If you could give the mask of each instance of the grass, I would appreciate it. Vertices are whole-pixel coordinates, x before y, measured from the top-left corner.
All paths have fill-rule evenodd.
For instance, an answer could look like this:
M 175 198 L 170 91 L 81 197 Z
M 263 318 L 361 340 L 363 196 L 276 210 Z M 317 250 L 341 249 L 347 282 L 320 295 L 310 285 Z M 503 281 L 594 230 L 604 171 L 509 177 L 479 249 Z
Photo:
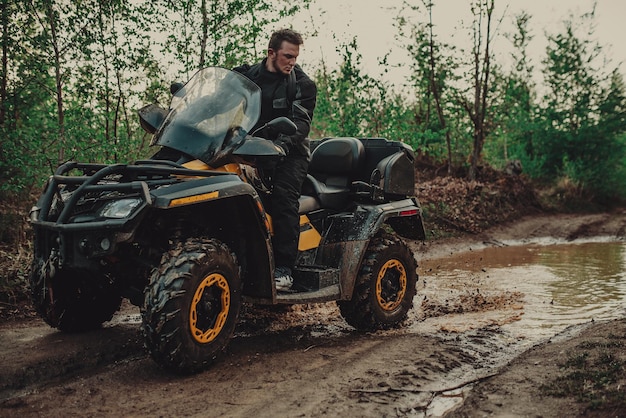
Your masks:
M 559 365 L 562 374 L 540 387 L 546 395 L 558 397 L 573 397 L 578 403 L 583 403 L 588 411 L 604 412 L 608 413 L 626 410 L 626 335 L 620 336 L 609 334 L 601 341 L 585 341 L 577 346 L 578 351 L 568 354 L 567 359 Z

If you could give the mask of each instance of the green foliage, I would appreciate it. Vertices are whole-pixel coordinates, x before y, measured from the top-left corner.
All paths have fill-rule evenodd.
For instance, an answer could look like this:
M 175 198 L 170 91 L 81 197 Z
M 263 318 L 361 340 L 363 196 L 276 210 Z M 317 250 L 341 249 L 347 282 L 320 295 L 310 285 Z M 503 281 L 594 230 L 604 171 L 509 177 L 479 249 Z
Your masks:
M 617 70 L 607 76 L 598 68 L 592 67 L 601 48 L 588 41 L 578 38 L 573 22 L 566 22 L 565 32 L 549 37 L 544 73 L 548 89 L 539 111 L 541 122 L 534 139 L 534 152 L 541 160 L 535 159 L 541 177 L 556 176 L 568 178 L 576 185 L 581 194 L 597 200 L 604 201 L 626 196 L 626 178 L 624 170 L 624 161 L 626 150 L 624 142 L 626 105 L 624 84 Z
M 58 164 L 70 159 L 107 163 L 132 161 L 149 155 L 147 136 L 139 127 L 135 111 L 145 104 L 159 102 L 166 106 L 169 100 L 168 83 L 163 80 L 170 67 L 191 71 L 208 64 L 231 66 L 257 57 L 256 44 L 262 34 L 264 43 L 270 25 L 306 6 L 308 1 L 293 6 L 289 2 L 204 0 L 179 2 L 161 1 L 124 2 L 117 0 L 76 2 L 68 0 L 3 0 L 2 19 L 3 66 L 1 75 L 0 132 L 2 143 L 0 150 L 0 194 L 25 194 L 45 181 Z
M 108 163 L 127 162 L 150 155 L 147 136 L 139 127 L 135 111 L 147 103 L 169 103 L 168 87 L 173 73 L 183 81 L 201 66 L 214 65 L 232 67 L 243 62 L 254 62 L 264 55 L 267 37 L 277 24 L 310 4 L 308 0 L 294 5 L 290 1 L 214 0 L 189 0 L 174 2 L 167 0 L 125 2 L 118 0 L 1 0 L 3 58 L 0 76 L 0 196 L 24 194 L 41 185 L 59 163 L 71 159 Z M 492 62 L 483 127 L 485 136 L 482 157 L 487 164 L 502 168 L 511 160 L 519 160 L 529 177 L 554 182 L 564 179 L 575 186 L 581 196 L 603 202 L 614 197 L 626 198 L 626 89 L 620 72 L 605 70 L 596 63 L 602 49 L 589 40 L 593 31 L 581 32 L 576 23 L 592 23 L 593 13 L 565 23 L 563 31 L 549 35 L 542 71 L 545 95 L 538 95 L 528 54 L 530 15 L 516 16 L 514 33 L 507 35 L 513 45 L 513 67 L 509 71 Z M 419 6 L 406 6 L 397 21 L 398 42 L 407 49 L 409 75 L 400 86 L 383 80 L 389 56 L 379 58 L 383 74 L 373 76 L 364 72 L 356 39 L 336 47 L 343 63 L 337 68 L 323 68 L 313 75 L 318 85 L 318 100 L 311 137 L 343 136 L 382 137 L 402 141 L 439 162 L 466 168 L 475 145 L 476 128 L 466 99 L 473 86 L 460 72 L 469 61 L 467 53 L 437 41 L 437 24 L 429 13 L 433 3 L 424 0 Z
M 179 68 L 180 72 L 188 78 L 197 70 L 206 66 L 215 65 L 231 68 L 245 62 L 255 62 L 264 52 L 267 46 L 268 30 L 276 23 L 308 6 L 311 0 L 294 3 L 286 0 L 185 0 L 173 2 L 169 0 L 142 1 L 138 7 L 137 22 L 145 32 L 150 33 L 162 54 L 163 61 L 169 67 Z
M 406 93 L 398 93 L 390 84 L 366 74 L 361 70 L 362 58 L 355 38 L 349 43 L 341 46 L 338 51 L 344 59 L 338 69 L 329 71 L 324 68 L 314 75 L 318 88 L 318 100 L 312 128 L 312 136 L 321 137 L 337 136 L 382 137 L 402 141 L 423 152 L 442 160 L 447 158 L 446 132 L 456 127 L 453 119 L 448 126 L 442 126 L 442 120 L 438 117 L 433 98 L 430 67 L 427 63 L 416 69 L 417 73 L 410 80 L 414 90 L 408 98 Z M 416 39 L 416 44 L 409 50 L 419 58 L 424 51 L 426 35 L 422 29 L 416 29 L 407 36 Z M 438 90 L 446 95 L 448 90 L 445 84 L 450 73 L 443 69 L 435 76 Z M 453 149 L 456 156 L 463 153 L 458 146 L 458 141 L 454 141 Z M 455 109 L 446 106 L 442 113 L 454 113 Z M 384 68 L 388 65 L 384 57 L 380 66 Z
M 534 155 L 533 144 L 533 133 L 536 129 L 535 124 L 534 84 L 532 79 L 533 67 L 529 60 L 527 51 L 529 43 L 533 38 L 528 29 L 531 18 L 525 12 L 515 17 L 515 32 L 506 35 L 511 42 L 513 47 L 511 55 L 514 65 L 512 70 L 507 73 L 497 65 L 493 70 L 493 81 L 490 94 L 492 98 L 489 113 L 492 127 L 490 140 L 485 144 L 485 156 L 494 166 L 502 168 L 511 160 L 520 160 L 527 173 L 533 175 L 533 165 L 528 157 Z
M 460 109 L 456 100 L 457 90 L 451 86 L 459 80 L 455 73 L 459 67 L 458 60 L 454 57 L 455 47 L 439 42 L 434 34 L 431 10 L 433 2 L 423 1 L 423 5 L 429 16 L 428 23 L 419 23 L 420 8 L 416 6 L 408 6 L 408 10 L 404 11 L 398 19 L 399 38 L 405 45 L 411 59 L 409 66 L 412 71 L 410 81 L 414 90 L 410 105 L 414 110 L 413 115 L 416 122 L 413 145 L 439 160 L 448 160 L 450 169 L 455 162 L 465 160 L 464 151 L 459 150 L 467 140 L 461 129 Z
M 403 108 L 401 98 L 393 93 L 389 85 L 362 72 L 360 68 L 362 58 L 358 51 L 357 41 L 353 39 L 349 44 L 343 46 L 338 52 L 343 55 L 343 61 L 339 69 L 328 72 L 324 70 L 318 72 L 315 77 L 318 88 L 318 97 L 312 129 L 312 135 L 321 137 L 338 136 L 373 137 L 391 135 L 397 139 L 403 138 L 409 143 L 413 138 L 404 136 L 412 131 L 412 122 L 409 109 Z

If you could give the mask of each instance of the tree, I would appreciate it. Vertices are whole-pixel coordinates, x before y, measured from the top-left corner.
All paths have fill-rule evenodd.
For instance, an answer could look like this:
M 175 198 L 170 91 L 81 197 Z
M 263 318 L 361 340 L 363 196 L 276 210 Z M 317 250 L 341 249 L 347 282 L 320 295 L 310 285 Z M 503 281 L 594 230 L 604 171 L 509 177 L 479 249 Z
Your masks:
M 412 70 L 411 79 L 415 92 L 414 117 L 418 124 L 417 129 L 424 134 L 422 140 L 417 142 L 424 150 L 435 156 L 446 156 L 448 174 L 451 174 L 454 161 L 452 143 L 452 133 L 450 117 L 447 111 L 452 100 L 449 96 L 450 85 L 455 79 L 454 72 L 458 67 L 451 55 L 453 48 L 449 45 L 438 42 L 434 33 L 434 25 L 432 17 L 433 2 L 429 0 L 423 0 L 422 3 L 428 16 L 428 23 L 420 24 L 416 23 L 418 18 L 410 22 L 407 11 L 403 10 L 398 20 L 400 36 L 406 40 L 407 50 L 411 57 L 410 66 Z M 419 12 L 419 8 L 415 6 L 408 6 L 412 11 Z
M 48 105 L 54 106 L 52 93 L 55 84 L 44 64 L 45 60 L 44 52 L 40 46 L 39 24 L 29 12 L 30 0 L 2 2 L 2 64 L 0 104 L 2 117 L 0 119 L 0 133 L 2 137 L 0 149 L 0 194 L 16 195 L 28 192 L 33 185 L 41 180 L 41 170 L 47 166 L 46 160 L 41 158 L 43 148 L 57 139 L 56 119 L 54 110 L 48 112 Z M 40 133 L 42 125 L 53 127 L 53 135 L 44 135 Z
M 489 143 L 485 145 L 485 150 L 491 162 L 498 166 L 503 166 L 513 159 L 521 162 L 526 172 L 533 172 L 532 159 L 535 153 L 533 145 L 534 117 L 536 111 L 535 96 L 535 84 L 533 80 L 533 73 L 534 69 L 527 52 L 529 44 L 533 37 L 528 27 L 532 17 L 526 13 L 522 13 L 514 17 L 515 32 L 505 35 L 511 41 L 513 48 L 511 55 L 513 65 L 511 70 L 507 72 L 496 65 L 493 72 L 492 97 L 489 111 L 492 116 L 492 136 Z
M 412 117 L 412 109 L 405 106 L 403 97 L 395 93 L 389 84 L 382 81 L 382 77 L 376 78 L 363 73 L 361 66 L 361 55 L 355 38 L 349 43 L 341 46 L 337 51 L 344 56 L 339 69 L 328 71 L 324 67 L 315 74 L 318 93 L 315 115 L 312 126 L 312 135 L 320 137 L 336 136 L 385 137 L 413 145 L 418 132 Z M 380 66 L 386 67 L 384 56 Z
M 544 176 L 560 175 L 569 179 L 577 188 L 579 193 L 602 199 L 611 198 L 616 191 L 625 192 L 625 182 L 623 164 L 626 155 L 624 145 L 624 84 L 616 70 L 608 74 L 602 69 L 608 67 L 601 59 L 601 47 L 595 42 L 577 35 L 580 30 L 588 36 L 593 34 L 594 9 L 592 13 L 584 14 L 577 26 L 572 19 L 565 21 L 565 31 L 548 37 L 549 42 L 546 52 L 543 72 L 548 88 L 541 111 L 543 127 L 535 143 L 542 162 L 542 172 Z
M 7 100 L 8 68 L 8 59 L 9 49 L 11 46 L 11 38 L 9 34 L 9 13 L 11 12 L 8 0 L 2 0 L 0 14 L 0 18 L 2 25 L 2 52 L 1 67 L 0 90 L 0 126 L 4 126 L 6 120 Z
M 491 64 L 492 18 L 496 0 L 477 0 L 472 6 L 472 13 L 474 17 L 473 28 L 473 41 L 472 54 L 473 62 L 472 81 L 473 97 L 471 101 L 464 98 L 460 98 L 473 125 L 473 145 L 470 157 L 470 166 L 468 178 L 473 181 L 477 175 L 478 166 L 482 159 L 482 152 L 487 132 L 485 120 L 487 114 Z
M 73 84 L 67 89 L 72 96 L 72 104 L 76 106 L 72 111 L 73 119 L 71 138 L 75 149 L 82 149 L 92 159 L 110 162 L 119 162 L 136 155 L 141 147 L 140 138 L 135 138 L 134 131 L 137 124 L 131 117 L 131 107 L 143 105 L 135 91 L 137 87 L 145 89 L 162 78 L 161 72 L 154 70 L 154 59 L 147 45 L 147 35 L 136 28 L 137 12 L 134 5 L 118 0 L 96 1 L 85 0 L 81 5 L 83 19 L 91 23 L 75 35 L 77 45 L 73 60 L 75 67 Z M 90 103 L 89 107 L 85 109 L 84 102 Z M 165 90 L 165 86 L 161 86 L 161 90 Z
M 188 77 L 198 69 L 208 65 L 218 65 L 231 68 L 241 63 L 255 60 L 259 57 L 258 42 L 266 42 L 266 37 L 261 38 L 279 20 L 292 15 L 302 8 L 306 8 L 311 0 L 306 0 L 295 4 L 286 0 L 184 0 L 175 2 L 168 0 L 145 1 L 140 7 L 139 14 L 144 17 L 142 24 L 146 32 L 153 32 L 152 37 L 162 46 L 162 50 L 166 55 L 165 64 L 184 73 Z
M 343 60 L 338 70 L 327 71 L 324 67 L 316 73 L 315 77 L 318 88 L 318 96 L 312 132 L 319 136 L 363 136 L 369 130 L 366 126 L 374 117 L 369 113 L 363 113 L 372 110 L 367 101 L 372 99 L 371 91 L 376 82 L 368 76 L 363 74 L 360 68 L 362 56 L 358 51 L 358 47 L 355 37 L 351 42 L 340 47 L 336 50 L 343 55 Z M 371 116 L 364 119 L 363 114 L 368 114 Z
M 70 7 L 66 4 L 58 4 L 53 1 L 32 0 L 30 4 L 30 11 L 41 25 L 41 31 L 38 38 L 39 44 L 46 53 L 48 62 L 44 64 L 45 68 L 49 65 L 53 68 L 55 84 L 54 94 L 56 99 L 57 124 L 57 134 L 50 146 L 56 143 L 58 151 L 57 164 L 64 162 L 66 146 L 65 129 L 64 86 L 64 82 L 68 78 L 67 54 L 69 49 L 74 46 L 68 31 L 64 30 L 64 22 L 72 24 L 77 23 L 73 16 L 66 20 L 61 19 L 65 15 L 69 15 Z

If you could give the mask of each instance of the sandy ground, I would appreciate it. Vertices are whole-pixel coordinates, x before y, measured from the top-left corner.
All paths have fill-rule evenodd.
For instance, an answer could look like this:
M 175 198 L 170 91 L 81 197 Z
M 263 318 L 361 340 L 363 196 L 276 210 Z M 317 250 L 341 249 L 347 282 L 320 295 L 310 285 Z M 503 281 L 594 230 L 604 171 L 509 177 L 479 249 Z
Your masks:
M 111 416 L 239 416 L 278 417 L 358 416 L 362 417 L 423 416 L 626 416 L 625 404 L 626 323 L 624 319 L 581 324 L 522 352 L 517 345 L 504 342 L 498 320 L 481 323 L 480 318 L 494 312 L 472 312 L 467 321 L 477 325 L 457 330 L 444 329 L 439 315 L 417 303 L 406 328 L 374 333 L 358 333 L 345 324 L 334 304 L 293 307 L 282 312 L 246 308 L 236 333 L 223 356 L 209 371 L 193 376 L 174 376 L 159 369 L 145 354 L 140 336 L 138 309 L 127 305 L 103 330 L 72 336 L 52 330 L 39 320 L 14 320 L 0 324 L 0 417 Z M 569 240 L 585 237 L 603 236 L 626 240 L 626 212 L 584 215 L 534 216 L 475 235 L 426 243 L 412 243 L 418 262 L 425 266 L 438 258 L 468 250 L 499 245 L 506 241 L 527 242 L 542 238 Z M 614 384 L 618 401 L 592 404 L 571 394 L 556 396 L 553 382 L 558 382 L 568 358 L 597 355 L 605 359 L 611 353 L 610 363 L 622 368 L 621 379 Z M 524 299 L 513 295 L 502 311 L 501 323 L 516 319 Z

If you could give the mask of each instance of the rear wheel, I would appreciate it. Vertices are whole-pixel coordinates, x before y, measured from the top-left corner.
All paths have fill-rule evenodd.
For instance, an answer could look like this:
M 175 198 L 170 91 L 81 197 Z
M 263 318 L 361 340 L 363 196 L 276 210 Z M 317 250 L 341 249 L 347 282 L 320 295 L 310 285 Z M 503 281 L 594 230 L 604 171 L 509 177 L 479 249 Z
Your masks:
M 49 277 L 42 267 L 44 262 L 34 262 L 29 277 L 32 301 L 35 309 L 48 325 L 66 332 L 82 332 L 99 328 L 103 323 L 110 320 L 115 312 L 120 308 L 122 298 L 106 276 L 97 272 L 68 269 L 61 270 Z
M 184 373 L 192 373 L 207 368 L 217 356 L 226 346 L 234 331 L 241 304 L 241 283 L 239 269 L 235 256 L 226 245 L 216 240 L 190 239 L 186 242 L 178 245 L 163 256 L 159 269 L 153 273 L 146 293 L 142 315 L 143 323 L 142 327 L 147 347 L 153 359 L 162 366 L 168 369 Z
M 349 324 L 360 330 L 370 330 L 390 328 L 397 326 L 407 317 L 407 313 L 413 307 L 413 299 L 416 293 L 417 271 L 417 264 L 412 253 L 406 244 L 396 236 L 381 232 L 371 240 L 363 260 L 355 286 L 351 300 L 338 302 L 341 314 Z

